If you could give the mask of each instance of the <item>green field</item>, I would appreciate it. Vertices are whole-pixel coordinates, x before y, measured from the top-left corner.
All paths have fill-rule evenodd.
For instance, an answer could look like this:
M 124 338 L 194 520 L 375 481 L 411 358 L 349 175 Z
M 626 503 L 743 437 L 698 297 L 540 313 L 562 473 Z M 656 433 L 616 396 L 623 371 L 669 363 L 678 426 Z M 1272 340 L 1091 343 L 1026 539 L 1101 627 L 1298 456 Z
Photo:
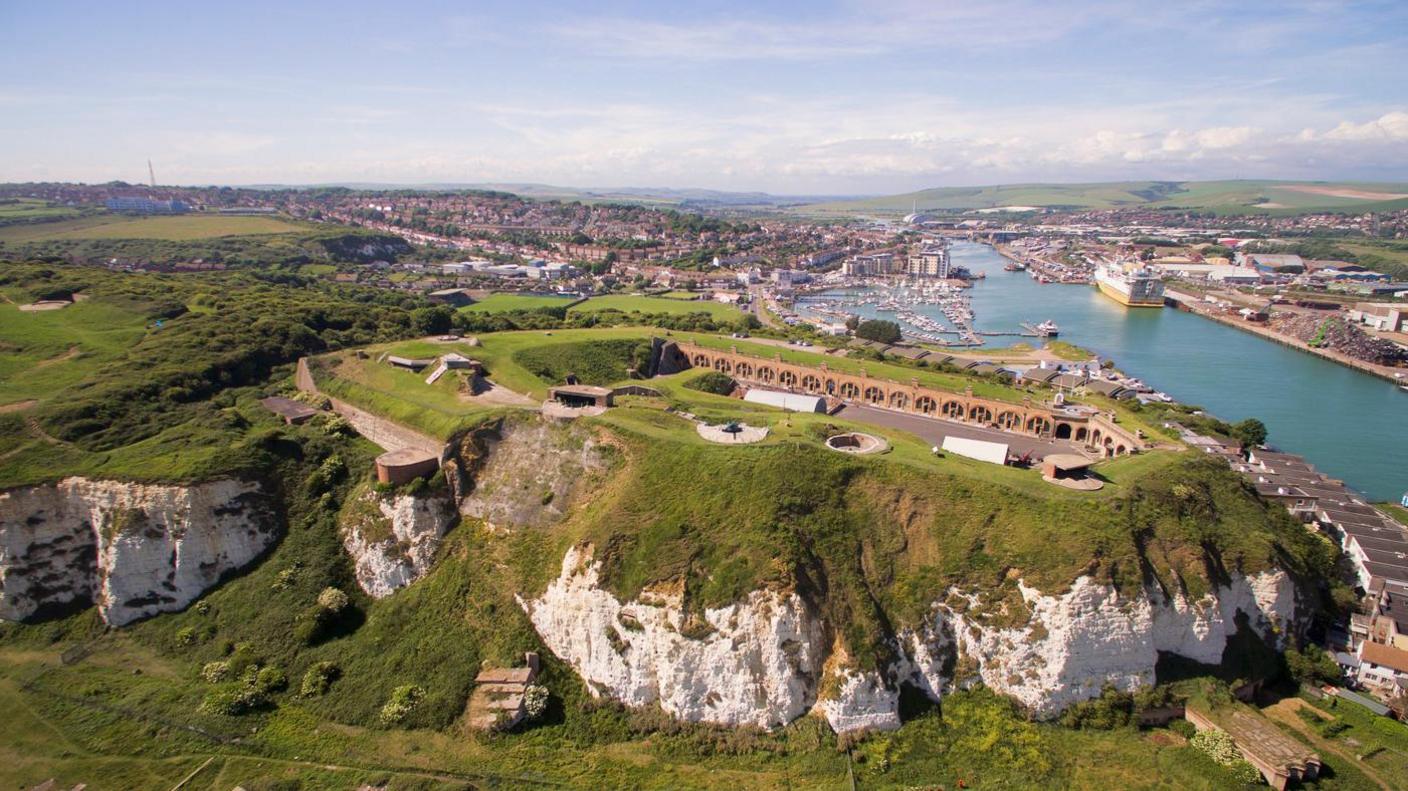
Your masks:
M 1015 206 L 1082 210 L 1130 207 L 1180 208 L 1228 213 L 1265 212 L 1283 214 L 1314 210 L 1390 210 L 1408 207 L 1408 184 L 1360 182 L 1289 182 L 1244 180 L 1238 181 L 1180 182 L 1120 182 L 1069 184 L 1030 184 L 942 188 L 866 199 L 806 205 L 795 209 L 800 213 L 818 216 L 880 215 L 901 216 L 914 211 L 959 211 Z
M 614 310 L 626 313 L 638 312 L 643 313 L 660 313 L 680 315 L 699 312 L 706 313 L 716 319 L 741 318 L 744 314 L 735 307 L 712 301 L 688 301 L 674 298 L 627 295 L 607 295 L 591 298 L 583 303 L 573 307 L 570 312 L 578 313 Z
M 460 309 L 465 312 L 484 313 L 494 313 L 570 306 L 576 302 L 576 298 L 526 294 L 496 293 L 488 296 Z
M 28 295 L 10 291 L 0 306 L 0 407 L 22 401 L 41 401 L 90 374 L 103 364 L 119 357 L 145 333 L 146 318 L 139 312 L 102 300 L 85 300 L 56 311 L 22 312 L 11 299 L 29 301 Z
M 230 236 L 267 235 L 307 231 L 307 226 L 269 217 L 241 216 L 209 216 L 197 214 L 163 217 L 138 217 L 104 214 L 80 219 L 0 228 L 0 242 L 24 243 L 63 240 L 110 239 L 149 239 L 173 241 L 185 241 Z
M 0 226 L 16 222 L 42 221 L 55 220 L 80 215 L 80 210 L 70 207 L 55 205 L 43 200 L 24 198 L 20 198 L 12 202 L 0 201 Z

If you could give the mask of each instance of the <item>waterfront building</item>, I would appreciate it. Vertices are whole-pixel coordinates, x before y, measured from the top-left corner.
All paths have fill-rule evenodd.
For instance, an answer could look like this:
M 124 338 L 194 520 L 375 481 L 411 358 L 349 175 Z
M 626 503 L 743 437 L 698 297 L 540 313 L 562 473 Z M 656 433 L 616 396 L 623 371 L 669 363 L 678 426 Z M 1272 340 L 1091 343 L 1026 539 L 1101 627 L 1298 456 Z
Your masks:
M 1349 318 L 1354 321 L 1380 331 L 1401 332 L 1408 330 L 1408 305 L 1397 303 L 1367 303 L 1361 302 L 1354 305 L 1349 311 Z
M 105 205 L 109 212 L 132 214 L 181 214 L 189 211 L 190 207 L 182 201 L 174 199 L 170 200 L 156 200 L 141 196 L 115 196 L 107 200 Z
M 925 247 L 910 255 L 907 260 L 906 274 L 916 277 L 947 279 L 950 275 L 950 261 L 947 247 L 942 245 Z

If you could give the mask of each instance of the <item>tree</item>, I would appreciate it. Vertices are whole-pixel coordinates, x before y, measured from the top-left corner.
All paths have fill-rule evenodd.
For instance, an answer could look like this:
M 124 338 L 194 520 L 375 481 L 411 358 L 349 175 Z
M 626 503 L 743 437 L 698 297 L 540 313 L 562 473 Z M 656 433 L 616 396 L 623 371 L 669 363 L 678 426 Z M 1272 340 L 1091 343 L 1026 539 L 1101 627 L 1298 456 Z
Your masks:
M 888 344 L 894 344 L 902 339 L 902 331 L 896 322 L 885 320 L 867 320 L 859 323 L 855 330 L 856 337 Z
M 1268 433 L 1266 426 L 1259 420 L 1255 418 L 1248 418 L 1231 426 L 1231 436 L 1242 442 L 1244 447 L 1251 447 L 1263 445 L 1267 439 Z
M 449 332 L 452 327 L 455 312 L 447 306 L 441 305 L 431 307 L 417 308 L 411 312 L 411 323 L 417 332 L 424 335 L 437 335 Z
M 852 314 L 847 316 L 845 323 L 847 329 L 853 332 L 857 329 L 861 321 L 859 316 Z

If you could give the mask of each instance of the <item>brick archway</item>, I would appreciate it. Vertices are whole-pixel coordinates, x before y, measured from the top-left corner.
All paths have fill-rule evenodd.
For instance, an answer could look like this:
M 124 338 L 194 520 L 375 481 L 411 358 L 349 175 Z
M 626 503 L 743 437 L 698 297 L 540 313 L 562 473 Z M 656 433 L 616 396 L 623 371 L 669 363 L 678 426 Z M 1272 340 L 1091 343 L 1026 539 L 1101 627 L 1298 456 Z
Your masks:
M 695 367 L 710 368 L 757 385 L 776 386 L 871 405 L 875 407 L 957 421 L 996 426 L 1003 431 L 1073 441 L 1108 455 L 1126 454 L 1145 445 L 1136 435 L 1114 424 L 1114 417 L 1102 414 L 1073 416 L 1069 410 L 1056 413 L 1045 407 L 1034 407 L 1029 400 L 1022 405 L 974 396 L 970 391 L 959 393 L 923 386 L 913 377 L 907 385 L 878 377 L 835 372 L 822 362 L 814 366 L 740 354 L 736 350 L 724 351 L 684 342 L 678 344 L 682 358 Z

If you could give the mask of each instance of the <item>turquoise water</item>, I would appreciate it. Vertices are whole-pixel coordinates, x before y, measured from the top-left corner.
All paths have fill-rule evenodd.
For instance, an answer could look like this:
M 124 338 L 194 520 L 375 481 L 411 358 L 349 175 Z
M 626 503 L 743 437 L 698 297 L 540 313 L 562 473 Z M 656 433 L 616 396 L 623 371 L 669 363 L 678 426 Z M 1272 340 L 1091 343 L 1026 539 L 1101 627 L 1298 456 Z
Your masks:
M 1199 405 L 1229 422 L 1256 416 L 1268 426 L 1270 443 L 1284 450 L 1301 454 L 1322 471 L 1379 500 L 1397 501 L 1408 488 L 1408 395 L 1389 382 L 1271 342 L 1234 328 L 1173 309 L 1128 309 L 1100 295 L 1094 287 L 1035 283 L 1026 272 L 1004 272 L 1005 259 L 985 244 L 956 243 L 951 250 L 954 263 L 988 275 L 970 290 L 978 331 L 1019 331 L 1021 323 L 1053 319 L 1060 327 L 1062 339 L 1115 360 L 1120 369 L 1184 403 Z M 1002 337 L 992 339 L 994 347 L 1029 339 Z M 938 316 L 935 309 L 926 305 L 924 312 Z

